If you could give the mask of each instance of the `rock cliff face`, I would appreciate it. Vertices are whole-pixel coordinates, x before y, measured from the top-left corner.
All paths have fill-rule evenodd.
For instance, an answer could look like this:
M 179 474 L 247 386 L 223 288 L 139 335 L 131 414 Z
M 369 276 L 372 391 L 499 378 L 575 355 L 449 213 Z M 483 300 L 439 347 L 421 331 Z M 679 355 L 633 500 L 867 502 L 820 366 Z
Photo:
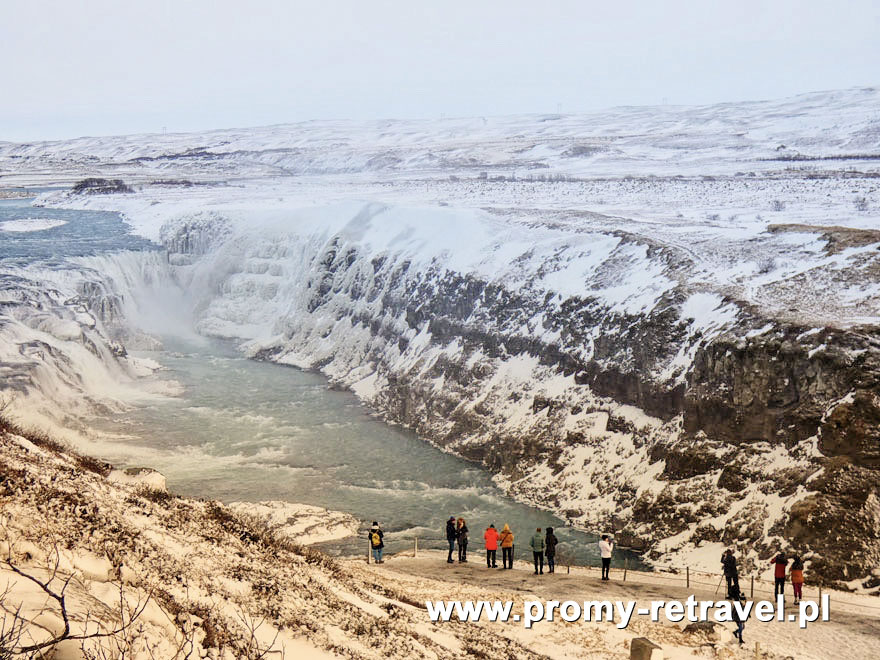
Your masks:
M 753 341 L 719 339 L 696 356 L 685 401 L 684 433 L 696 437 L 703 435 L 723 441 L 733 454 L 720 476 L 718 486 L 736 492 L 756 476 L 736 459 L 756 444 L 777 445 L 795 453 L 803 445 L 814 444 L 816 452 L 808 463 L 777 472 L 770 484 L 782 495 L 798 492 L 798 484 L 806 484 L 810 494 L 792 504 L 787 515 L 774 527 L 800 551 L 817 551 L 812 568 L 827 578 L 843 580 L 876 567 L 880 559 L 878 506 L 878 420 L 880 357 L 875 328 L 857 328 L 847 331 L 786 326 Z
M 357 394 L 386 419 L 407 426 L 439 446 L 486 465 L 514 497 L 548 507 L 589 528 L 613 529 L 621 540 L 654 556 L 686 557 L 695 551 L 737 547 L 747 569 L 780 546 L 809 556 L 815 578 L 846 580 L 869 574 L 880 561 L 877 488 L 880 348 L 873 328 L 834 329 L 767 319 L 748 305 L 690 288 L 674 255 L 629 237 L 604 244 L 580 294 L 553 291 L 546 274 L 567 266 L 565 251 L 530 250 L 506 266 L 508 277 L 452 268 L 441 258 L 383 249 L 352 237 L 351 226 L 327 239 L 295 237 L 283 247 L 241 243 L 220 220 L 211 241 L 191 235 L 199 228 L 185 222 L 166 242 L 171 251 L 210 241 L 216 250 L 209 259 L 199 259 L 193 250 L 170 258 L 173 263 L 191 263 L 182 273 L 190 284 L 210 282 L 198 303 L 203 331 L 250 339 L 247 348 L 254 357 L 318 369 Z M 282 297 L 287 308 L 274 319 L 269 337 L 248 337 L 240 328 L 245 302 L 236 298 L 243 289 L 276 310 Z M 636 268 L 654 272 L 654 277 L 620 288 Z M 640 307 L 620 303 L 634 298 L 643 300 Z M 215 263 L 224 263 L 222 277 L 215 272 Z M 641 254 L 639 263 L 624 256 Z

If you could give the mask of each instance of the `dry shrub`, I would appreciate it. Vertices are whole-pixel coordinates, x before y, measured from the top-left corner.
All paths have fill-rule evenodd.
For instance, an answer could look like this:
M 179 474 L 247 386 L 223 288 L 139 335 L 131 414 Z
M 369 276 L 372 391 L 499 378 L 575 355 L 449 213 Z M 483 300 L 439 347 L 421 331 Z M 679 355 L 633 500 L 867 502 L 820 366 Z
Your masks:
M 180 498 L 178 496 L 163 490 L 152 488 L 143 484 L 136 489 L 135 494 L 139 497 L 159 505 L 166 507 Z

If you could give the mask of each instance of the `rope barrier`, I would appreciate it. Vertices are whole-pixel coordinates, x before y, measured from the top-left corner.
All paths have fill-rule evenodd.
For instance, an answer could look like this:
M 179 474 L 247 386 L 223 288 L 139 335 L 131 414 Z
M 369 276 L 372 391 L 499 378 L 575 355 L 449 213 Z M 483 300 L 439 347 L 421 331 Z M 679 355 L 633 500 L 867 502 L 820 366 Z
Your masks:
M 700 577 L 725 579 L 723 573 L 716 573 L 691 571 L 689 567 L 680 568 L 671 564 L 654 564 L 650 571 L 631 568 L 626 557 L 623 566 L 612 566 L 612 570 L 622 573 L 625 581 L 649 582 L 659 580 L 665 580 L 678 583 L 685 588 L 696 586 L 707 587 L 716 591 L 719 583 L 696 579 Z M 869 605 L 851 600 L 846 592 L 835 591 L 833 595 L 832 604 L 834 608 L 845 607 L 853 607 L 880 613 L 880 605 Z M 774 594 L 773 582 L 753 576 L 740 575 L 740 579 L 750 579 L 752 595 L 759 594 Z M 418 555 L 418 540 L 414 540 L 413 545 L 407 549 L 390 555 L 414 557 Z M 590 571 L 598 571 L 601 567 L 588 564 L 580 565 L 557 561 L 557 565 L 566 565 L 569 570 L 572 566 Z M 803 585 L 803 597 L 807 598 L 811 591 L 820 599 L 823 593 L 822 587 L 810 587 Z M 478 547 L 473 550 L 479 552 Z

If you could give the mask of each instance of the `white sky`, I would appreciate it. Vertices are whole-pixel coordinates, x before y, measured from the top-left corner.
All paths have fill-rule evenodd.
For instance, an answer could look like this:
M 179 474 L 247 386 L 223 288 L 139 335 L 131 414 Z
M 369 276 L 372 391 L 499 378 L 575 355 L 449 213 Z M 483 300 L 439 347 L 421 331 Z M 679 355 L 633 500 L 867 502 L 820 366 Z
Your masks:
M 179 0 L 0 0 L 0 140 L 28 140 L 124 133 L 196 130 L 326 118 L 427 117 L 547 112 L 583 112 L 617 105 L 692 104 L 782 97 L 804 92 L 880 84 L 880 0 L 769 0 L 531 1 L 313 0 L 215 0 L 211 2 Z

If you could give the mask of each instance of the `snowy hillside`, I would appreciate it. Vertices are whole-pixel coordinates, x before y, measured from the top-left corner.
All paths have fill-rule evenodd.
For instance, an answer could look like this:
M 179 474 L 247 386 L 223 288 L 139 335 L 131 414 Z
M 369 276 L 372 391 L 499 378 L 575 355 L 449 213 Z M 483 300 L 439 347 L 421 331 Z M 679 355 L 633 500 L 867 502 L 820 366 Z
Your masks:
M 157 319 L 155 300 L 174 301 L 204 334 L 235 338 L 254 357 L 317 369 L 353 391 L 386 419 L 404 424 L 445 449 L 486 464 L 513 496 L 553 509 L 588 529 L 608 529 L 652 555 L 714 557 L 723 546 L 734 546 L 753 561 L 788 543 L 811 558 L 813 572 L 829 580 L 867 579 L 880 561 L 877 425 L 880 414 L 880 261 L 880 91 L 869 89 L 807 95 L 783 101 L 690 108 L 625 108 L 594 115 L 371 123 L 323 122 L 186 135 L 85 138 L 62 143 L 0 144 L 0 183 L 38 185 L 96 176 L 122 179 L 136 190 L 103 194 L 60 192 L 42 196 L 40 205 L 122 211 L 136 232 L 163 244 L 168 259 L 143 254 L 94 257 L 51 272 L 8 272 L 8 291 L 1 334 L 16 355 L 37 333 L 76 364 L 74 352 L 91 331 L 101 341 L 146 342 L 132 327 L 155 331 L 184 317 Z M 33 314 L 31 300 L 41 281 L 62 292 L 42 308 L 69 321 L 61 328 Z M 37 371 L 19 369 L 20 387 L 51 399 Z
M 752 650 L 738 649 L 729 622 L 707 632 L 636 616 L 624 630 L 609 622 L 579 621 L 575 626 L 558 617 L 527 629 L 519 621 L 430 622 L 424 602 L 450 598 L 511 601 L 520 612 L 526 600 L 565 597 L 582 602 L 597 599 L 633 599 L 641 609 L 656 597 L 713 599 L 711 576 L 694 576 L 696 589 L 688 589 L 674 575 L 630 574 L 625 583 L 615 569 L 613 583 L 600 582 L 596 570 L 576 569 L 533 578 L 527 562 L 517 562 L 514 571 L 489 571 L 479 561 L 449 567 L 436 552 L 402 553 L 379 565 L 366 565 L 362 559 L 336 560 L 303 545 L 334 531 L 339 513 L 325 524 L 327 512 L 318 512 L 306 525 L 278 526 L 279 506 L 242 507 L 180 497 L 165 491 L 156 473 L 121 474 L 105 464 L 73 454 L 45 436 L 28 438 L 0 425 L 0 548 L 4 560 L 0 564 L 0 649 L 7 655 L 27 646 L 49 644 L 54 658 L 126 657 L 136 659 L 341 658 L 473 658 L 488 648 L 504 658 L 628 658 L 632 638 L 646 636 L 662 646 L 665 659 L 678 660 L 704 655 L 708 644 L 717 658 L 752 658 Z M 781 660 L 794 654 L 805 660 L 821 659 L 841 650 L 853 657 L 875 657 L 880 647 L 872 598 L 832 592 L 831 620 L 799 628 L 795 622 L 754 623 L 746 630 L 768 660 Z M 64 588 L 63 603 L 51 597 L 40 585 L 57 594 Z M 101 635 L 82 640 L 68 636 Z
M 749 162 L 747 170 L 766 171 L 778 169 L 780 162 L 876 161 L 880 145 L 879 90 L 868 88 L 808 94 L 784 100 L 693 107 L 679 106 L 623 107 L 588 115 L 547 115 L 425 120 L 394 120 L 367 122 L 316 121 L 249 129 L 221 130 L 198 134 L 140 135 L 112 138 L 83 138 L 60 142 L 18 144 L 0 143 L 0 161 L 7 177 L 20 180 L 30 175 L 87 172 L 108 166 L 125 176 L 155 176 L 161 173 L 219 175 L 280 175 L 471 171 L 488 170 L 492 173 L 540 174 L 542 169 L 575 176 L 610 177 L 629 175 L 732 175 Z

